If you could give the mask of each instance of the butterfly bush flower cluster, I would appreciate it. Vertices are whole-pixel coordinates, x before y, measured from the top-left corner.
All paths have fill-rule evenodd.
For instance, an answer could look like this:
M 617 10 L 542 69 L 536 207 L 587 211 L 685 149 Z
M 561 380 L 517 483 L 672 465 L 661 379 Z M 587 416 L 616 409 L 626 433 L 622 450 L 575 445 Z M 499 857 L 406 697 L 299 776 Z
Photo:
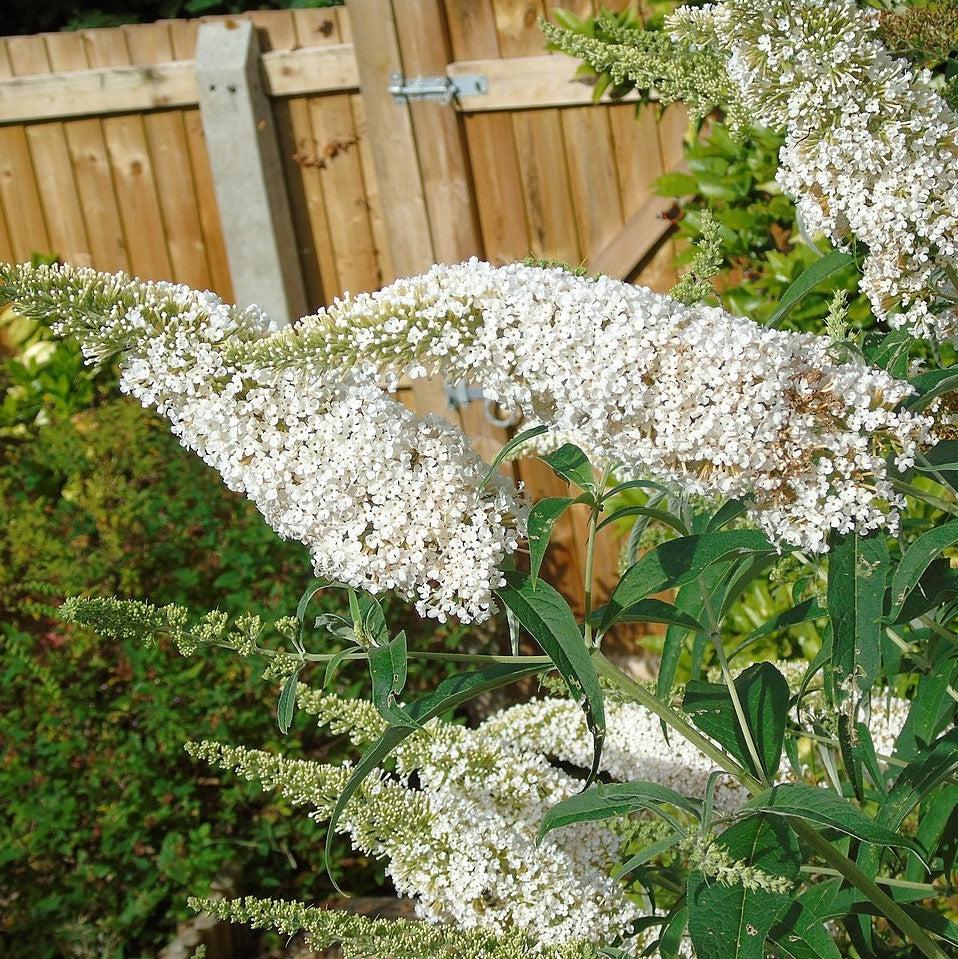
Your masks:
M 681 8 L 667 22 L 674 38 L 708 50 L 726 52 L 728 72 L 754 121 L 786 132 L 777 180 L 794 200 L 808 233 L 823 233 L 842 246 L 853 236 L 867 244 L 863 285 L 876 314 L 896 326 L 910 326 L 917 335 L 958 336 L 955 277 L 958 266 L 958 182 L 953 174 L 958 156 L 958 118 L 930 83 L 930 76 L 891 56 L 878 37 L 879 12 L 862 10 L 854 0 L 728 0 L 703 8 Z
M 698 495 L 754 498 L 753 517 L 774 540 L 824 552 L 829 531 L 895 529 L 900 502 L 886 476 L 886 457 L 891 452 L 900 468 L 909 466 L 917 446 L 930 440 L 931 420 L 897 408 L 911 391 L 908 385 L 866 365 L 832 359 L 829 338 L 767 329 L 714 307 L 682 304 L 651 291 L 605 277 L 583 278 L 562 269 L 515 265 L 499 268 L 474 260 L 455 266 L 436 266 L 423 276 L 401 280 L 378 292 L 346 298 L 292 327 L 252 344 L 236 343 L 237 354 L 278 369 L 320 370 L 341 364 L 370 380 L 434 375 L 475 382 L 492 398 L 575 440 L 583 449 L 623 473 L 653 474 Z
M 576 824 L 537 841 L 539 824 L 550 806 L 577 793 L 583 785 L 519 742 L 506 743 L 482 732 L 435 721 L 396 751 L 396 777 L 381 775 L 368 778 L 347 805 L 339 826 L 359 851 L 388 860 L 387 872 L 399 894 L 414 899 L 417 914 L 426 921 L 485 931 L 500 936 L 521 932 L 542 946 L 621 940 L 640 913 L 611 876 L 623 839 L 604 824 Z M 283 793 L 293 803 L 314 806 L 313 817 L 326 819 L 351 770 L 211 742 L 191 745 L 191 753 Z M 301 689 L 301 706 L 333 720 L 343 700 Z M 376 717 L 370 704 L 371 716 L 362 725 L 367 728 Z M 351 703 L 349 721 L 357 717 Z
M 271 330 L 260 311 L 231 308 L 214 295 L 164 283 L 144 283 L 83 269 L 27 266 L 8 269 L 2 279 L 8 295 L 23 311 L 56 318 L 56 332 L 75 335 L 90 362 L 120 355 L 120 389 L 167 417 L 180 441 L 220 472 L 228 488 L 248 495 L 279 535 L 305 543 L 311 551 L 316 574 L 373 592 L 392 590 L 414 601 L 420 614 L 443 619 L 453 614 L 464 621 L 485 619 L 493 612 L 492 589 L 501 584 L 500 563 L 518 546 L 526 512 L 511 484 L 497 473 L 486 481 L 487 468 L 462 433 L 438 417 L 420 419 L 373 384 L 313 371 L 265 369 L 230 359 L 228 346 L 258 341 Z

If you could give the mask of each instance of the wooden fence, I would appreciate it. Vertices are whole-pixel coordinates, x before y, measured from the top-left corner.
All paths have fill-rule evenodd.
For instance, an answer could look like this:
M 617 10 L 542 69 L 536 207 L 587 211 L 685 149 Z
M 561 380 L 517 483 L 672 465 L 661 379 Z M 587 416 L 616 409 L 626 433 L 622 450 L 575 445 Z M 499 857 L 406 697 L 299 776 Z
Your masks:
M 255 25 L 262 52 L 255 65 L 269 114 L 254 127 L 276 142 L 249 144 L 249 150 L 277 151 L 292 242 L 276 246 L 289 261 L 307 307 L 315 308 L 343 292 L 375 289 L 394 278 L 476 255 L 500 263 L 531 255 L 559 259 L 664 290 L 675 281 L 666 200 L 652 195 L 649 184 L 662 172 L 681 166 L 682 112 L 626 103 L 593 107 L 589 86 L 573 80 L 575 61 L 546 52 L 536 19 L 552 10 L 547 0 L 350 0 L 345 8 L 258 12 L 216 22 L 228 28 L 247 18 Z M 242 300 L 252 277 L 235 269 L 240 244 L 248 251 L 264 237 L 244 235 L 235 218 L 246 213 L 218 203 L 230 156 L 211 139 L 210 115 L 203 116 L 202 64 L 196 60 L 198 20 L 0 39 L 0 260 L 24 260 L 34 251 L 55 251 L 67 262 L 180 282 Z M 419 384 L 404 397 L 417 412 L 438 411 L 459 421 L 486 457 L 502 443 L 507 432 L 490 420 L 482 401 L 451 403 L 441 383 Z M 485 91 L 444 104 L 397 98 L 389 91 L 395 76 L 482 77 Z M 575 597 L 584 564 L 577 545 L 580 519 L 573 516 L 559 525 L 546 572 Z M 539 495 L 553 495 L 561 486 L 539 463 L 523 461 L 518 474 Z M 608 542 L 596 567 L 600 594 L 614 570 L 616 546 Z M 590 0 L 566 0 L 559 5 L 588 13 Z

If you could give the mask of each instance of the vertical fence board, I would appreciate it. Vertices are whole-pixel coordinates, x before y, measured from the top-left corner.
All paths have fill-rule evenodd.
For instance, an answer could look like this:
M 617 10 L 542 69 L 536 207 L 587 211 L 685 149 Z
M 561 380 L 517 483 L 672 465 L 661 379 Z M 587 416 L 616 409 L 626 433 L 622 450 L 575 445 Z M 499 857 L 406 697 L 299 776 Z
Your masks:
M 535 256 L 558 259 L 574 264 L 579 263 L 583 257 L 576 226 L 566 160 L 566 151 L 559 109 L 542 109 L 517 112 L 512 117 L 529 231 L 530 250 Z M 540 54 L 544 44 L 537 20 L 544 12 L 539 0 L 495 0 L 494 9 L 500 50 L 503 57 Z
M 195 197 L 209 272 L 211 289 L 229 303 L 235 299 L 220 222 L 220 218 L 199 109 L 193 108 L 182 111 L 184 131 L 195 191 Z M 199 23 L 195 21 L 174 20 L 168 22 L 173 58 L 177 60 L 193 59 Z
M 408 106 L 394 101 L 388 90 L 391 75 L 402 68 L 392 4 L 381 0 L 351 0 L 348 7 L 371 148 L 381 194 L 390 198 L 383 211 L 393 268 L 398 276 L 414 275 L 435 260 L 415 138 Z
M 73 168 L 79 199 L 88 226 L 87 237 L 91 262 L 100 269 L 112 272 L 129 269 L 129 262 L 107 149 L 100 119 L 71 120 L 63 125 Z M 74 32 L 60 32 L 44 36 L 51 67 L 56 71 L 71 71 L 87 69 L 89 65 L 82 37 Z
M 377 289 L 381 279 L 371 225 L 359 144 L 359 135 L 349 94 L 312 97 L 308 102 L 314 138 L 314 152 L 308 161 L 315 165 L 324 199 L 329 240 L 335 259 L 338 287 L 327 291 L 327 298 L 349 291 L 353 293 Z M 319 46 L 343 42 L 337 20 L 330 10 L 309 10 L 296 13 L 300 43 L 308 36 L 309 44 Z
M 19 261 L 28 260 L 32 252 L 50 252 L 50 243 L 24 126 L 2 126 L 0 130 L 0 192 L 3 202 L 13 255 Z M 12 72 L 7 52 L 6 41 L 0 40 L 0 78 L 12 76 Z
M 519 169 L 511 118 L 505 113 L 465 115 L 464 129 L 469 155 L 485 255 L 489 260 L 499 263 L 517 260 L 527 255 L 530 248 Z M 493 8 L 489 0 L 444 0 L 453 55 L 462 60 L 497 57 L 500 53 Z
M 147 279 L 172 279 L 173 271 L 166 243 L 165 227 L 158 197 L 152 158 L 149 151 L 142 118 L 136 114 L 104 118 L 103 129 L 112 168 L 132 274 Z M 124 66 L 131 62 L 122 30 L 96 29 L 83 32 L 91 67 Z
M 90 264 L 89 247 L 86 228 L 79 200 L 63 124 L 59 122 L 45 122 L 28 125 L 26 133 L 52 250 L 69 262 L 83 266 Z M 13 76 L 50 72 L 50 64 L 42 36 L 21 36 L 7 39 L 7 49 Z
M 203 233 L 182 113 L 178 110 L 162 110 L 145 117 L 144 122 L 150 152 L 153 159 L 159 199 L 165 225 L 173 277 L 176 281 L 201 289 L 208 289 L 212 284 Z M 169 30 L 165 23 L 127 26 L 124 30 L 132 61 L 141 64 L 152 64 L 172 60 L 173 54 Z

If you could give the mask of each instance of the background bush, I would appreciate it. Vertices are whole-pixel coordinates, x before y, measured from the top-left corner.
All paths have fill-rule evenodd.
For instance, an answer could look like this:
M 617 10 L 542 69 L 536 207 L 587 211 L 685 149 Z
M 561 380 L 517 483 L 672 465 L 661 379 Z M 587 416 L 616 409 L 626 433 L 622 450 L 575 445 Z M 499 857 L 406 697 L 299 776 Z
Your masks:
M 226 491 L 217 475 L 180 447 L 163 423 L 116 393 L 112 369 L 90 375 L 72 346 L 49 341 L 49 331 L 8 316 L 0 321 L 0 349 L 17 354 L 0 359 L 0 587 L 0 764 L 0 953 L 6 959 L 64 956 L 115 959 L 153 955 L 186 915 L 185 900 L 225 878 L 240 891 L 272 882 L 275 894 L 319 901 L 330 889 L 316 861 L 323 831 L 253 786 L 211 778 L 184 754 L 183 742 L 206 737 L 253 746 L 278 746 L 274 685 L 263 686 L 247 664 L 230 655 L 186 660 L 169 649 L 106 640 L 64 626 L 52 615 L 63 597 L 74 594 L 115 594 L 237 614 L 252 610 L 268 620 L 292 613 L 310 575 L 306 550 L 276 537 L 249 502 Z M 339 745 L 317 736 L 302 716 L 282 747 L 287 754 L 338 755 Z M 369 864 L 355 859 L 347 864 L 350 888 L 373 891 L 383 880 Z M 356 668 L 339 679 L 340 692 L 356 691 L 364 673 Z M 456 643 L 458 635 L 448 630 L 415 641 Z M 412 677 L 415 686 L 432 681 L 422 669 Z M 405 609 L 393 606 L 392 617 L 406 619 Z

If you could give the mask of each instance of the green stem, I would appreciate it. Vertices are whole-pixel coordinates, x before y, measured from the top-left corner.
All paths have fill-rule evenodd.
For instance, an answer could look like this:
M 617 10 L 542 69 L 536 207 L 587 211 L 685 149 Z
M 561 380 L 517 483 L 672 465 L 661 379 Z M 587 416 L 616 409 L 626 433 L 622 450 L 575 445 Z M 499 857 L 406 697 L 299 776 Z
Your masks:
M 790 824 L 794 830 L 815 852 L 861 892 L 879 909 L 888 920 L 896 926 L 927 959 L 948 959 L 946 953 L 932 940 L 923 927 L 892 899 L 866 874 L 852 861 L 831 844 L 814 828 L 802 819 L 790 819 Z
M 528 665 L 550 665 L 554 662 L 549 656 L 473 654 L 438 652 L 410 650 L 406 653 L 409 658 L 443 662 L 453 662 L 482 665 L 522 663 Z M 257 646 L 254 651 L 258 655 L 273 657 L 287 656 L 293 659 L 316 663 L 324 663 L 339 657 L 339 653 L 317 654 L 306 653 L 301 655 Z M 364 651 L 348 652 L 342 659 L 346 661 L 365 660 L 369 657 Z M 235 651 L 235 647 L 227 643 L 214 644 Z
M 943 897 L 953 894 L 951 889 L 942 889 L 930 884 L 915 882 L 888 877 L 876 877 L 874 880 L 876 884 L 891 887 L 919 891 L 926 891 L 936 897 Z M 800 870 L 805 875 L 824 875 L 836 877 L 841 877 L 842 873 L 833 868 L 820 866 L 802 866 Z
M 616 685 L 632 699 L 648 709 L 688 740 L 721 768 L 732 775 L 753 792 L 761 792 L 765 788 L 763 784 L 695 729 L 681 714 L 662 702 L 648 689 L 624 673 L 609 660 L 599 650 L 592 654 L 598 673 Z
M 728 664 L 721 635 L 721 625 L 715 610 L 712 598 L 701 579 L 698 585 L 709 621 L 711 638 L 718 658 L 724 681 L 730 695 L 739 726 L 746 743 L 753 766 L 767 786 L 767 778 L 760 758 Z
M 949 959 L 946 955 L 931 939 L 920 925 L 913 919 L 852 861 L 819 834 L 815 828 L 801 819 L 789 819 L 790 823 L 797 834 L 827 863 L 868 898 L 890 922 L 897 926 L 928 959 Z M 766 788 L 761 782 L 737 764 L 705 738 L 672 709 L 658 700 L 650 691 L 623 673 L 600 652 L 596 651 L 593 656 L 598 672 L 655 714 L 691 742 L 721 768 L 730 773 L 753 794 L 758 794 Z

